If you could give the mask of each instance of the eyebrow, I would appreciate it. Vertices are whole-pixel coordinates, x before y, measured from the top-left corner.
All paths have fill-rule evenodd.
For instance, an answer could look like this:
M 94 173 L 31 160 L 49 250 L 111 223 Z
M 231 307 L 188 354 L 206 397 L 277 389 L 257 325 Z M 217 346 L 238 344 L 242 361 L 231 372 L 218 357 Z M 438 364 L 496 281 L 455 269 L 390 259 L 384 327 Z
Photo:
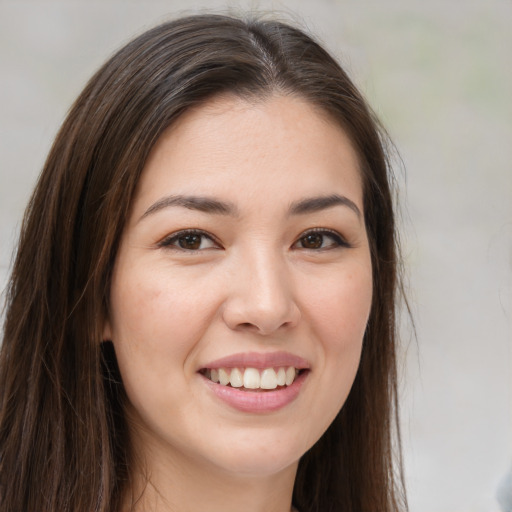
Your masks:
M 239 210 L 233 203 L 222 201 L 211 197 L 199 196 L 173 195 L 162 198 L 150 206 L 143 214 L 138 221 L 140 221 L 148 216 L 168 207 L 181 207 L 206 213 L 231 216 L 235 217 L 239 216 Z M 301 215 L 320 211 L 337 206 L 344 206 L 350 208 L 360 219 L 362 216 L 361 211 L 353 201 L 344 196 L 336 194 L 302 199 L 290 204 L 288 215 Z
M 310 198 L 306 198 L 292 203 L 289 209 L 289 213 L 292 215 L 298 215 L 311 213 L 320 211 L 337 206 L 344 206 L 349 208 L 360 218 L 362 217 L 362 213 L 356 204 L 348 198 L 344 196 L 336 194 L 335 194 Z
M 152 214 L 169 207 L 183 207 L 189 209 L 208 213 L 224 215 L 235 216 L 235 217 L 239 215 L 238 209 L 231 203 L 218 200 L 210 197 L 198 196 L 172 195 L 174 196 L 167 196 L 159 200 L 150 206 L 139 219 L 139 221 Z

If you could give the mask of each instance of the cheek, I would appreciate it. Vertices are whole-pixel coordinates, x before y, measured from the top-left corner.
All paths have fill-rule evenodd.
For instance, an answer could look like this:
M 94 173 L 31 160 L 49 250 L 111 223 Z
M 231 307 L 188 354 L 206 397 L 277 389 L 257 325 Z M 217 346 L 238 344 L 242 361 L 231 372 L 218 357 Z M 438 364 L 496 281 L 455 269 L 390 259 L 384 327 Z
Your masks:
M 111 296 L 111 324 L 112 338 L 123 383 L 131 404 L 144 423 L 158 430 L 159 420 L 163 410 L 172 410 L 183 406 L 179 397 L 188 394 L 187 376 L 195 371 L 190 362 L 190 355 L 200 347 L 200 341 L 204 332 L 208 327 L 213 308 L 209 296 L 190 286 L 191 278 L 181 279 L 179 274 L 162 270 L 157 272 L 153 264 L 128 269 L 121 267 L 114 277 Z
M 206 295 L 189 285 L 193 280 L 188 279 L 184 283 L 175 274 L 172 279 L 164 272 L 148 271 L 140 268 L 129 271 L 118 272 L 124 279 L 114 279 L 112 288 L 111 303 L 112 340 L 116 349 L 120 365 L 129 366 L 129 358 L 136 356 L 140 372 L 147 370 L 146 363 L 156 370 L 168 368 L 171 362 L 183 364 L 184 357 L 191 351 L 207 325 L 209 312 Z
M 315 405 L 318 418 L 323 418 L 321 428 L 322 432 L 328 427 L 343 405 L 349 393 L 359 366 L 362 344 L 372 302 L 372 283 L 371 266 L 355 267 L 352 271 L 348 269 L 333 274 L 331 278 L 324 281 L 322 285 L 315 288 L 311 285 L 310 290 L 316 290 L 310 296 L 309 309 L 310 327 L 313 331 L 313 336 L 320 348 L 317 368 L 321 371 L 322 375 L 315 390 L 316 400 Z
M 337 353 L 347 351 L 353 345 L 358 351 L 366 328 L 372 301 L 372 281 L 371 268 L 365 268 L 342 272 L 325 281 L 321 287 L 317 287 L 310 298 L 310 309 L 313 327 L 317 330 L 319 337 L 330 351 Z

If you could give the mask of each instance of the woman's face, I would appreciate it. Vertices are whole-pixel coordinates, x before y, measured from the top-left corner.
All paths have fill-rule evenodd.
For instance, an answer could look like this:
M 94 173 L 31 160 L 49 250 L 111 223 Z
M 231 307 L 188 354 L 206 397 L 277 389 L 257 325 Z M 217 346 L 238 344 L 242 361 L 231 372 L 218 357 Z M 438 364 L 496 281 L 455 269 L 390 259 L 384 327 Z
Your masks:
M 113 341 L 128 400 L 134 438 L 150 465 L 172 461 L 250 475 L 269 475 L 294 466 L 300 456 L 318 440 L 344 404 L 356 373 L 372 297 L 372 270 L 364 220 L 362 188 L 356 153 L 344 132 L 304 101 L 293 97 L 278 96 L 252 103 L 232 97 L 219 98 L 182 116 L 159 140 L 147 161 L 117 255 L 111 290 L 111 311 L 104 336 Z

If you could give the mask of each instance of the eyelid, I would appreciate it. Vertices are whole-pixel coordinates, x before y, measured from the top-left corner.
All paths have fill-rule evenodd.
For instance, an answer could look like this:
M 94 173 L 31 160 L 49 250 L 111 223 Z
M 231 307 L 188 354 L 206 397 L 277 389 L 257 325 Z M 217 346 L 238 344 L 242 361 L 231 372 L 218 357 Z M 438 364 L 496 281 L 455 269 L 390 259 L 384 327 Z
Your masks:
M 315 228 L 308 229 L 301 233 L 291 247 L 295 247 L 300 241 L 304 237 L 311 233 L 317 234 L 324 235 L 328 236 L 332 238 L 336 241 L 336 245 L 333 247 L 329 247 L 314 249 L 300 248 L 304 250 L 317 251 L 327 250 L 335 248 L 351 248 L 352 246 L 346 239 L 342 234 L 335 230 L 327 228 L 322 228 L 319 227 Z
M 213 242 L 217 247 L 215 248 L 222 248 L 222 246 L 216 237 L 210 233 L 204 230 L 200 229 L 192 228 L 187 228 L 189 229 L 184 229 L 171 233 L 163 238 L 157 243 L 157 247 L 166 249 L 175 250 L 185 253 L 193 254 L 194 253 L 201 252 L 208 249 L 186 249 L 173 244 L 173 242 L 177 241 L 180 237 L 188 235 L 198 235 L 207 238 Z
M 353 246 L 337 231 L 332 229 L 316 227 L 305 230 L 297 237 L 296 241 L 292 244 L 292 248 L 299 248 L 303 250 L 318 251 L 327 250 L 337 248 L 349 248 Z M 214 235 L 202 229 L 188 228 L 171 233 L 163 238 L 156 244 L 158 248 L 162 248 L 191 254 L 200 252 L 214 248 L 194 249 L 186 249 L 173 244 L 181 237 L 188 235 L 198 235 L 208 239 L 219 248 L 223 248 L 221 244 Z M 302 247 L 296 247 L 302 238 L 312 233 L 326 236 L 331 238 L 336 242 L 331 246 L 314 249 L 310 249 Z

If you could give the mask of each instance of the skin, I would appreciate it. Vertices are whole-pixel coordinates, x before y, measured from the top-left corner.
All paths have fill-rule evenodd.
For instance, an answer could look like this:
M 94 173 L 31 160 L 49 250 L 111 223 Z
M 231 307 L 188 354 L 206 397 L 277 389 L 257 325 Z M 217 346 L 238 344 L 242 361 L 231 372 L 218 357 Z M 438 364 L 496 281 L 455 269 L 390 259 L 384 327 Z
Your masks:
M 103 336 L 113 341 L 129 401 L 128 412 L 137 463 L 133 487 L 127 495 L 127 502 L 143 493 L 136 510 L 196 512 L 203 511 L 289 512 L 298 459 L 319 439 L 345 402 L 356 373 L 372 297 L 372 270 L 364 219 L 362 186 L 356 153 L 343 130 L 301 98 L 277 95 L 254 102 L 223 96 L 184 114 L 156 143 L 145 166 L 115 264 L 111 293 L 111 313 Z M 215 397 L 198 371 L 215 359 L 242 352 L 266 353 L 284 351 L 300 356 L 311 365 L 298 397 L 279 411 L 252 413 L 238 411 Z M 161 199 L 178 195 L 214 198 L 235 208 L 237 215 L 199 210 L 177 204 L 165 206 Z M 290 214 L 290 205 L 304 199 L 335 195 L 346 197 L 353 205 L 337 204 L 314 211 Z M 211 237 L 199 236 L 193 249 L 179 247 L 185 240 L 174 235 L 185 229 L 203 230 Z M 331 230 L 313 236 L 313 248 L 304 236 L 311 229 Z

